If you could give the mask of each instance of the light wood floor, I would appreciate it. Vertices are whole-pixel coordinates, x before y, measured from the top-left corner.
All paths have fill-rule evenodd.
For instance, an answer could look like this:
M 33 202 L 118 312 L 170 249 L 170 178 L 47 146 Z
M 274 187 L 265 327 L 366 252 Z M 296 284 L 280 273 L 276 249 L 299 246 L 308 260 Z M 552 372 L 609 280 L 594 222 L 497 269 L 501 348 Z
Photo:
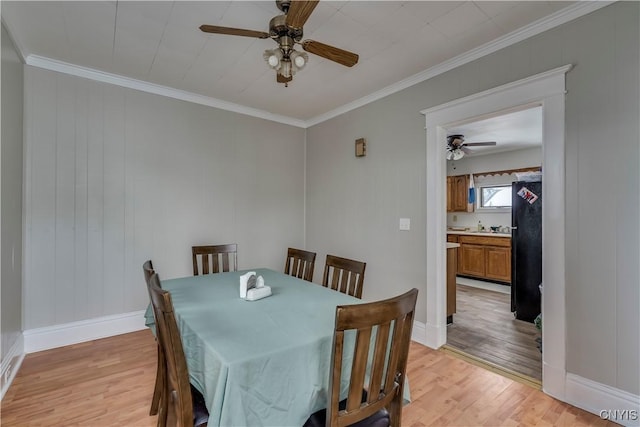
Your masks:
M 148 415 L 155 377 L 156 345 L 152 334 L 147 330 L 27 355 L 14 381 L 1 403 L 0 424 L 5 427 L 16 426 L 141 426 L 156 426 L 156 418 Z M 403 409 L 403 425 L 412 427 L 457 425 L 462 426 L 550 426 L 554 425 L 573 426 L 586 425 L 601 426 L 614 425 L 594 415 L 558 401 L 533 388 L 513 381 L 453 357 L 442 351 L 432 350 L 412 342 L 408 370 L 412 402 Z
M 488 362 L 534 379 L 540 382 L 542 375 L 542 357 L 535 340 L 540 334 L 534 324 L 515 319 L 510 310 L 510 294 L 494 292 L 462 285 L 457 285 L 457 311 L 453 318 L 453 323 L 447 327 L 447 345 Z

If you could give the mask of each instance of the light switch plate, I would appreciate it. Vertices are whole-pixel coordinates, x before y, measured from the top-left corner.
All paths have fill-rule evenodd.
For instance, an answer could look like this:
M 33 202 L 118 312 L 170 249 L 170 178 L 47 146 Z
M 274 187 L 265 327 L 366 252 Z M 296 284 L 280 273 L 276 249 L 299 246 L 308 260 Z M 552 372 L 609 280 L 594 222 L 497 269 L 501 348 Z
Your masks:
M 410 218 L 400 218 L 399 225 L 399 229 L 405 231 L 410 230 Z

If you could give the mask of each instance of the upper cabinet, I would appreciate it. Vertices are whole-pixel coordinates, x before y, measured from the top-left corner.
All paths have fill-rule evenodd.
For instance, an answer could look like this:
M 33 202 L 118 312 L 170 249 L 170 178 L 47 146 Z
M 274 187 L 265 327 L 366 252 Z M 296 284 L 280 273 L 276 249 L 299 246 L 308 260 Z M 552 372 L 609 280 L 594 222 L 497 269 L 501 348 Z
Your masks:
M 473 204 L 468 211 L 469 175 L 460 175 L 456 176 L 447 176 L 447 212 L 466 212 L 473 211 Z

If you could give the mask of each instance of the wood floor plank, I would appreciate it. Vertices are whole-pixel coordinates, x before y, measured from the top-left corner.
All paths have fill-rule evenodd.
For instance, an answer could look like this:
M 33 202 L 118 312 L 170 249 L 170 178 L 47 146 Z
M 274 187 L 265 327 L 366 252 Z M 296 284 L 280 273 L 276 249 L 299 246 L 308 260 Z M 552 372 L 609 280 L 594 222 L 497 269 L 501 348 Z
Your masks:
M 447 326 L 447 345 L 483 360 L 540 381 L 542 377 L 542 356 L 536 345 L 536 338 L 540 337 L 540 333 L 532 323 L 516 320 L 510 310 L 510 295 L 458 284 L 456 293 L 457 299 L 457 311 L 453 317 L 453 323 Z
M 147 330 L 27 355 L 12 384 L 1 403 L 0 424 L 5 427 L 24 426 L 106 427 L 117 426 L 151 427 L 156 425 L 157 417 L 148 415 L 155 380 L 156 344 L 152 334 Z M 417 427 L 440 426 L 580 426 L 610 426 L 614 424 L 579 409 L 558 401 L 536 389 L 488 371 L 441 351 L 432 350 L 413 342 L 409 352 L 408 373 L 412 402 L 403 408 L 403 426 Z

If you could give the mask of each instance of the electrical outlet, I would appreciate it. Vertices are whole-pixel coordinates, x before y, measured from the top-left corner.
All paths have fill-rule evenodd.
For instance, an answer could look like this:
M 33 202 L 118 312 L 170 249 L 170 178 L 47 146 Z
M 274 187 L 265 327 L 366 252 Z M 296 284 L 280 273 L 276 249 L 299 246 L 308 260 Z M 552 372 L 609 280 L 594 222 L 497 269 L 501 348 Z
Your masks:
M 452 222 L 457 222 L 457 215 L 453 215 L 452 220 L 454 221 Z
M 410 218 L 400 218 L 399 225 L 399 229 L 403 231 L 407 231 L 410 230 Z

